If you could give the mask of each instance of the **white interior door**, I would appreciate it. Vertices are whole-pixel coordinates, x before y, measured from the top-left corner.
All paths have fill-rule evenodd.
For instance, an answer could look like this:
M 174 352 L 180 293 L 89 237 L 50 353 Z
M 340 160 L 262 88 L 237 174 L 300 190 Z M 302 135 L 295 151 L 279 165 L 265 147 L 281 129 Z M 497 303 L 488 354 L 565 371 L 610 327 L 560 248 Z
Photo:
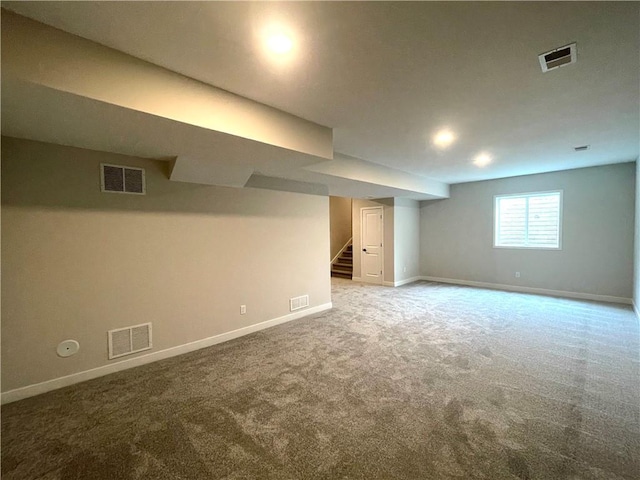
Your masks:
M 361 209 L 361 277 L 363 281 L 371 283 L 382 284 L 383 278 L 383 250 L 382 246 L 383 230 L 383 211 L 382 207 L 366 207 Z

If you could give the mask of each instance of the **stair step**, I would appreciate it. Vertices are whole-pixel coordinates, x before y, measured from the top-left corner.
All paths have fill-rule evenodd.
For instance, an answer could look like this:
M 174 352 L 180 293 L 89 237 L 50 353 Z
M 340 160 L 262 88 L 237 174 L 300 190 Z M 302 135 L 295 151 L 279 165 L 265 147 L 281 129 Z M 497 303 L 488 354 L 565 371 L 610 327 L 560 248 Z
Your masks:
M 340 255 L 336 261 L 331 266 L 331 276 L 336 277 L 352 279 L 353 265 L 353 248 L 350 244 Z
M 334 263 L 331 267 L 331 271 L 344 272 L 349 272 L 349 273 L 353 272 L 353 267 L 350 265 L 337 265 Z
M 345 273 L 332 271 L 331 274 L 332 277 L 337 277 L 341 278 L 352 279 L 352 274 L 350 273 Z
M 351 269 L 353 266 L 352 262 L 348 262 L 338 261 L 333 264 L 334 267 L 340 267 L 347 268 Z

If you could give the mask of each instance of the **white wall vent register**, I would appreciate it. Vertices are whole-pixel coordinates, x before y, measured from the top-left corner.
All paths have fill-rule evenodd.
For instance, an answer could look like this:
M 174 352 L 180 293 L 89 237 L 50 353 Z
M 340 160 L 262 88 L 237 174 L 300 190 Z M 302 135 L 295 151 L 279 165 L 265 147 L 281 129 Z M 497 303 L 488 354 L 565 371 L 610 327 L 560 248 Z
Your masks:
M 309 296 L 307 295 L 302 295 L 304 296 L 295 297 L 290 299 L 290 311 L 294 311 L 299 309 L 304 308 L 309 306 Z
M 150 349 L 152 348 L 152 330 L 151 323 L 147 323 L 108 331 L 108 351 L 109 359 L 117 358 L 122 356 L 131 354 Z
M 101 164 L 101 192 L 121 193 L 143 195 L 146 193 L 145 177 L 145 170 L 141 168 L 106 164 Z

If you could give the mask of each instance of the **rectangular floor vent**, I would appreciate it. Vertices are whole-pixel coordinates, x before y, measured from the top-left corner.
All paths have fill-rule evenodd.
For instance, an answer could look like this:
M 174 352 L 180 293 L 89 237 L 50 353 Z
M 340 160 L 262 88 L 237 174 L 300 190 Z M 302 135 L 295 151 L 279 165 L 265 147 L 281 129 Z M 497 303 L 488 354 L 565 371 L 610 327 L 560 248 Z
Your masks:
M 304 296 L 295 297 L 290 299 L 290 311 L 294 311 L 299 309 L 304 308 L 309 306 L 309 296 L 307 295 L 302 295 Z
M 108 331 L 108 358 L 112 359 L 150 349 L 152 348 L 152 332 L 151 323 L 147 323 Z
M 145 170 L 141 168 L 123 166 L 106 164 L 101 164 L 101 192 L 120 193 L 143 195 L 146 193 L 145 175 Z

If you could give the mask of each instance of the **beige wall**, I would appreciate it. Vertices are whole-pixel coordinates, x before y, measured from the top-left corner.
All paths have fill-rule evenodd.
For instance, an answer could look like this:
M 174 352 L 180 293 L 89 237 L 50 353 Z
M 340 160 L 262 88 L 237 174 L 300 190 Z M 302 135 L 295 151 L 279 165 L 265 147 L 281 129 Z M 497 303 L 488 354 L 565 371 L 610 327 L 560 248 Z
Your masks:
M 330 302 L 328 197 L 274 191 L 203 186 L 167 181 L 166 163 L 7 138 L 2 138 L 2 390 L 6 391 L 108 364 L 107 355 L 107 330 L 152 321 L 155 352 L 289 314 L 289 297 L 309 294 L 312 307 Z M 99 162 L 146 167 L 147 196 L 139 196 L 99 193 Z M 80 353 L 65 359 L 56 356 L 56 344 L 68 337 L 80 341 Z M 239 315 L 239 304 L 247 304 L 247 315 Z
M 353 199 L 352 205 L 353 245 L 353 277 L 361 278 L 361 233 L 360 229 L 361 225 L 360 212 L 361 208 L 370 207 L 383 206 L 383 282 L 394 282 L 394 198 L 389 199 L 368 200 L 360 199 Z
M 330 260 L 334 258 L 352 236 L 352 199 L 343 197 L 332 197 L 329 198 L 330 212 Z
M 622 164 L 463 184 L 451 186 L 451 199 L 423 202 L 421 209 L 421 273 L 426 276 L 548 289 L 628 298 L 632 296 L 633 272 L 634 201 L 634 163 Z M 493 195 L 551 190 L 563 189 L 563 215 L 562 250 L 556 251 L 493 248 Z M 521 278 L 515 279 L 515 271 L 521 272 Z
M 640 312 L 640 159 L 637 159 L 635 166 L 635 220 L 634 224 L 635 228 L 634 249 L 634 287 L 633 298 L 637 313 Z
M 420 276 L 420 205 L 418 201 L 408 199 L 396 198 L 394 204 L 394 282 L 398 282 Z

